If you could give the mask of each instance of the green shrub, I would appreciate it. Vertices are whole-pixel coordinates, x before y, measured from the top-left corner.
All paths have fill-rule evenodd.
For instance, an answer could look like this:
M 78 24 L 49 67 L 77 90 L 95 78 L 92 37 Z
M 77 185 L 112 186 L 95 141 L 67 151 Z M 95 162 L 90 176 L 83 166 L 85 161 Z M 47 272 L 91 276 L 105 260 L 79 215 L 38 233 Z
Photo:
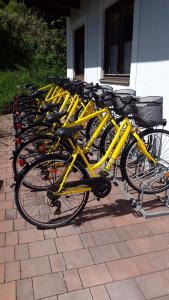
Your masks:
M 8 11 L 0 10 L 0 44 L 4 46 L 0 50 L 0 63 L 1 69 L 17 69 L 17 66 L 24 66 L 47 64 L 48 66 L 59 65 L 65 66 L 66 62 L 66 54 L 65 29 L 49 29 L 47 23 L 37 16 L 37 14 L 32 12 L 29 10 L 25 12 L 17 12 L 9 13 Z M 7 7 L 11 6 L 11 1 L 10 3 Z M 18 6 L 22 4 L 19 3 Z
M 32 83 L 37 86 L 39 86 L 44 83 L 45 83 L 43 76 L 50 75 L 66 76 L 65 71 L 63 68 L 55 67 L 48 69 L 42 66 L 38 68 L 30 70 L 23 68 L 18 69 L 20 70 L 10 71 L 6 71 L 0 72 L 0 113 L 4 112 L 4 108 L 6 108 L 10 107 L 10 103 L 15 95 L 19 94 L 21 94 L 19 93 L 24 91 L 20 88 L 22 87 L 24 83 Z M 9 111 L 9 109 L 5 109 L 5 111 Z
M 3 0 L 0 0 L 0 9 L 4 9 L 5 8 L 5 4 Z
M 55 21 L 55 28 L 50 28 L 48 24 L 35 12 L 29 10 L 23 3 L 19 3 L 15 0 L 11 0 L 9 3 L 5 0 L 6 5 L 5 9 L 0 9 L 0 89 L 0 106 L 2 107 L 12 99 L 13 95 L 17 93 L 16 85 L 29 81 L 33 81 L 38 82 L 40 77 L 43 75 L 50 74 L 65 75 L 66 65 L 66 52 L 65 29 L 62 25 L 63 22 L 58 21 L 58 29 L 57 26 L 57 21 Z M 0 0 L 0 8 L 1 4 L 2 0 Z

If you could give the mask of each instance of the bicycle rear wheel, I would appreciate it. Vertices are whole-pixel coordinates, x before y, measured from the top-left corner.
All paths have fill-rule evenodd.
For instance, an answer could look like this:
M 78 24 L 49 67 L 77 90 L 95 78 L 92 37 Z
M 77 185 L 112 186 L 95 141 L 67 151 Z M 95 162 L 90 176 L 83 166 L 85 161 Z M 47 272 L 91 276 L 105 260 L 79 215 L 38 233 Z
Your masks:
M 27 142 L 29 140 L 42 134 L 50 134 L 50 126 L 48 124 L 41 122 L 34 123 L 27 127 L 22 130 L 18 133 L 17 131 L 16 139 L 18 139 L 19 137 L 20 143 L 21 144 Z M 16 144 L 16 150 L 18 147 L 17 142 Z
M 35 226 L 45 229 L 54 228 L 68 224 L 76 218 L 84 208 L 87 202 L 89 196 L 89 192 L 81 192 L 68 195 L 54 196 L 53 191 L 57 192 L 58 187 L 67 168 L 68 164 L 68 157 L 57 155 L 50 155 L 41 159 L 24 168 L 24 169 L 18 178 L 15 188 L 15 199 L 16 205 L 21 215 L 29 222 Z M 76 161 L 68 177 L 66 183 L 87 178 L 89 177 L 87 171 L 78 163 Z M 24 183 L 25 179 L 30 181 L 32 188 L 26 187 Z
M 169 131 L 162 129 L 156 129 L 151 129 L 147 130 L 140 134 L 140 135 L 146 146 L 148 151 L 157 162 L 156 164 L 149 161 L 140 150 L 137 144 L 137 140 L 132 140 L 132 142 L 127 146 L 122 155 L 120 164 L 121 168 L 122 176 L 133 189 L 140 193 L 144 187 L 144 194 L 155 194 L 160 193 L 164 191 L 169 188 Z
M 24 166 L 31 163 L 36 159 L 38 159 L 45 155 L 50 154 L 58 153 L 62 154 L 66 154 L 71 152 L 71 149 L 69 144 L 65 142 L 60 140 L 57 136 L 49 135 L 41 135 L 39 136 L 34 138 L 30 140 L 23 144 L 15 151 L 12 166 L 13 166 L 14 178 L 16 181 L 18 173 L 22 170 Z

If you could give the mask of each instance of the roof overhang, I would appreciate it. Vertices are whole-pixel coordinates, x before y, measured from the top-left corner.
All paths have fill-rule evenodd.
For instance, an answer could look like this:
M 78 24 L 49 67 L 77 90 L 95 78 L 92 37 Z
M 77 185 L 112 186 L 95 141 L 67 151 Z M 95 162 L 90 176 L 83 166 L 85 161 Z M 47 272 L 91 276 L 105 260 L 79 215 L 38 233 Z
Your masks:
M 53 18 L 63 16 L 70 16 L 70 12 L 71 8 L 79 9 L 80 7 L 80 0 L 47 0 L 49 1 L 43 0 L 24 0 L 24 2 L 28 7 L 33 8 L 33 7 L 45 14 L 51 17 L 52 16 Z

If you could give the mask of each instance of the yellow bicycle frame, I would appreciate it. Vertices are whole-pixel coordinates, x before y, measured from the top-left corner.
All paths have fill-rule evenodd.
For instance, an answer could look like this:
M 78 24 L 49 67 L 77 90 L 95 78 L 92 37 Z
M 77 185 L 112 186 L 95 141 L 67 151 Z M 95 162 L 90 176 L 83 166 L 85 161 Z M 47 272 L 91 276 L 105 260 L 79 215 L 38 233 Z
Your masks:
M 74 193 L 80 193 L 88 191 L 91 191 L 91 187 L 79 187 L 71 189 L 72 188 L 66 189 L 68 190 L 62 192 L 62 189 L 64 189 L 64 183 L 65 183 L 70 172 L 78 156 L 80 155 L 89 173 L 90 177 L 95 177 L 98 175 L 93 171 L 99 168 L 102 164 L 106 162 L 109 156 L 110 158 L 104 169 L 104 172 L 109 172 L 112 166 L 117 159 L 119 155 L 121 150 L 128 138 L 129 134 L 132 134 L 135 138 L 137 140 L 137 144 L 140 151 L 145 155 L 148 160 L 155 164 L 156 164 L 156 161 L 151 155 L 148 151 L 144 143 L 136 132 L 128 118 L 129 117 L 125 117 L 116 133 L 105 154 L 98 162 L 94 164 L 90 164 L 85 155 L 83 150 L 81 149 L 79 145 L 77 145 L 73 154 L 72 155 L 72 160 L 69 166 L 65 169 L 65 173 L 63 177 L 63 179 L 58 190 L 57 194 L 62 195 L 66 195 Z M 97 128 L 96 132 L 99 129 Z

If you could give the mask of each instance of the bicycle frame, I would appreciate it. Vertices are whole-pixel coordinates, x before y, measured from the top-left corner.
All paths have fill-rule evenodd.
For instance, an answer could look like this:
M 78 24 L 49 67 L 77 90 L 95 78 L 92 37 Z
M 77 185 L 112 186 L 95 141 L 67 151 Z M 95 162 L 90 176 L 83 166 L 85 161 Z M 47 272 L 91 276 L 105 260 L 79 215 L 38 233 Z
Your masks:
M 63 195 L 67 195 L 71 192 L 72 193 L 77 193 L 82 192 L 91 191 L 91 187 L 81 187 L 73 188 L 73 191 L 71 188 L 67 191 L 62 192 L 62 188 L 63 188 L 69 174 L 78 156 L 80 155 L 88 171 L 91 178 L 96 177 L 97 175 L 94 171 L 99 168 L 102 164 L 106 162 L 109 156 L 110 158 L 103 171 L 106 173 L 108 173 L 116 160 L 117 160 L 118 156 L 128 137 L 130 133 L 131 134 L 136 138 L 138 147 L 143 154 L 145 155 L 148 160 L 155 164 L 156 164 L 156 160 L 153 158 L 146 148 L 146 147 L 144 143 L 136 132 L 128 118 L 129 117 L 125 117 L 115 135 L 105 154 L 98 162 L 94 164 L 90 164 L 85 155 L 83 150 L 81 149 L 79 145 L 76 145 L 74 153 L 72 155 L 72 160 L 66 170 L 59 188 L 57 194 Z

